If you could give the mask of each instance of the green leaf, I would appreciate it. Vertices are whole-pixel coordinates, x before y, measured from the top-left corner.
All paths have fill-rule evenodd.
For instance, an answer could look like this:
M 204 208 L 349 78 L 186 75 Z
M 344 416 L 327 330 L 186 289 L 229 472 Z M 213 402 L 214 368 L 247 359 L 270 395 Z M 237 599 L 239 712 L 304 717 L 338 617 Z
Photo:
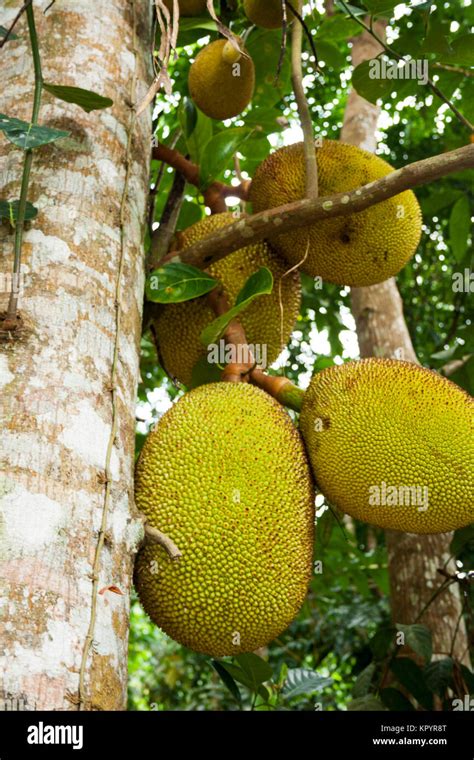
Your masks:
M 207 142 L 201 153 L 200 176 L 200 185 L 202 189 L 206 189 L 228 166 L 229 160 L 235 155 L 239 148 L 252 134 L 252 130 L 246 127 L 226 129 L 220 132 Z
M 210 31 L 216 31 L 216 23 L 207 16 L 200 17 L 181 17 L 179 20 L 179 28 L 180 32 L 187 32 L 196 29 L 204 29 Z
M 378 58 L 362 62 L 354 70 L 352 74 L 352 83 L 354 88 L 360 96 L 364 98 L 375 105 L 379 98 L 383 99 L 390 94 L 393 88 L 393 80 L 374 78 L 371 74 L 375 65 L 372 61 L 378 61 Z
M 466 254 L 471 226 L 471 219 L 470 204 L 466 195 L 457 200 L 452 209 L 449 221 L 449 234 L 451 245 L 453 255 L 457 262 L 461 262 Z
M 43 83 L 43 88 L 60 100 L 78 105 L 88 113 L 94 110 L 104 109 L 113 105 L 113 100 L 85 89 L 71 86 L 56 85 L 47 83 Z
M 342 69 L 345 65 L 346 61 L 346 57 L 344 53 L 336 43 L 321 39 L 317 41 L 317 52 L 320 60 L 325 62 L 330 67 L 334 69 Z
M 151 302 L 164 304 L 185 302 L 201 296 L 213 290 L 218 282 L 208 274 L 194 267 L 180 263 L 170 263 L 152 272 L 147 279 L 146 288 L 146 297 Z
M 442 660 L 437 660 L 427 665 L 424 669 L 424 676 L 425 682 L 430 690 L 434 693 L 442 697 L 451 681 L 453 672 L 453 660 L 449 657 Z
M 366 8 L 370 11 L 371 15 L 385 15 L 391 16 L 391 13 L 396 5 L 399 5 L 399 0 L 364 0 L 364 4 Z
M 254 63 L 255 69 L 255 89 L 252 101 L 252 110 L 256 107 L 270 108 L 281 100 L 282 96 L 291 91 L 291 72 L 290 59 L 288 51 L 285 55 L 277 84 L 275 78 L 278 68 L 281 46 L 281 30 L 258 30 L 250 36 L 247 45 L 247 50 Z
M 19 200 L 10 201 L 0 200 L 0 218 L 8 219 L 14 227 L 14 223 L 18 218 Z M 29 221 L 37 216 L 38 210 L 34 205 L 27 201 L 25 211 L 25 215 L 24 217 L 25 221 Z
M 286 679 L 281 693 L 285 698 L 290 699 L 296 696 L 303 695 L 309 695 L 322 690 L 333 683 L 332 678 L 323 677 L 311 669 L 301 668 L 292 668 L 288 670 Z
M 463 195 L 463 192 L 454 188 L 450 185 L 444 187 L 437 185 L 429 185 L 429 196 L 420 199 L 423 213 L 428 216 L 434 216 L 442 209 L 452 205 L 457 199 Z
M 183 131 L 185 137 L 186 147 L 192 161 L 200 166 L 201 162 L 201 155 L 204 148 L 208 141 L 212 138 L 213 130 L 213 124 L 211 119 L 203 114 L 199 109 L 195 108 L 196 118 L 193 127 L 193 122 L 190 116 L 189 110 L 188 99 L 184 99 L 178 110 L 178 119 Z
M 234 679 L 226 669 L 220 662 L 216 660 L 212 660 L 211 663 L 213 667 L 216 671 L 226 687 L 240 706 L 242 706 L 242 700 L 240 691 Z
M 390 667 L 399 682 L 418 702 L 423 707 L 427 710 L 433 710 L 433 695 L 427 687 L 425 683 L 422 669 L 411 659 L 407 657 L 398 657 L 392 661 Z
M 265 682 L 271 680 L 273 673 L 271 666 L 262 658 L 254 653 L 248 653 L 246 654 L 241 654 L 236 656 L 236 659 L 242 669 L 250 678 L 256 687 Z
M 472 543 L 474 549 L 474 525 L 470 525 L 464 528 L 456 530 L 456 531 L 450 544 L 450 554 L 457 557 L 467 545 Z
M 222 370 L 217 364 L 209 362 L 206 354 L 197 361 L 192 370 L 192 375 L 190 389 L 193 389 L 202 385 L 219 382 L 221 378 Z
M 252 676 L 248 675 L 241 667 L 225 661 L 221 661 L 220 664 L 233 678 L 236 681 L 247 687 L 252 692 L 258 693 L 266 702 L 268 699 L 268 690 L 260 684 L 256 684 Z
M 270 294 L 273 288 L 273 276 L 269 269 L 262 266 L 259 270 L 250 276 L 241 290 L 238 295 L 234 306 L 221 316 L 216 319 L 204 329 L 199 339 L 204 347 L 217 343 L 231 321 L 250 305 L 253 300 L 261 295 Z
M 0 37 L 3 38 L 7 36 L 8 30 L 4 26 L 0 25 Z M 17 35 L 16 34 L 12 32 L 9 36 L 9 41 L 19 39 Z
M 451 49 L 448 55 L 443 55 L 439 58 L 439 62 L 453 65 L 473 67 L 474 65 L 474 33 L 468 33 L 459 36 L 450 41 L 450 47 Z
M 432 655 L 432 635 L 431 631 L 427 626 L 420 624 L 405 625 L 403 624 L 396 624 L 396 628 L 404 634 L 406 644 L 417 654 L 424 658 L 428 663 L 431 659 Z
M 397 689 L 390 687 L 382 689 L 380 693 L 380 697 L 384 705 L 391 711 L 414 711 L 415 709 L 412 703 Z
M 358 676 L 356 681 L 352 690 L 352 695 L 354 698 L 358 698 L 366 696 L 370 690 L 373 678 L 376 668 L 376 664 L 372 662 L 365 668 L 364 668 Z
M 197 108 L 190 97 L 184 97 L 178 110 L 178 119 L 186 140 L 191 136 L 197 124 L 198 116 Z
M 384 626 L 379 628 L 369 642 L 369 645 L 376 660 L 383 660 L 387 655 L 391 645 L 394 644 L 396 631 L 393 626 Z
M 383 711 L 386 709 L 381 701 L 380 701 L 372 695 L 366 695 L 366 696 L 356 699 L 351 702 L 347 705 L 347 711 Z
M 316 36 L 316 50 L 320 39 L 331 42 L 346 42 L 349 38 L 359 34 L 363 31 L 362 27 L 350 18 L 344 18 L 341 14 L 337 14 L 325 18 L 319 27 Z
M 68 136 L 69 132 L 32 124 L 0 113 L 0 130 L 4 132 L 8 140 L 24 150 L 36 148 Z

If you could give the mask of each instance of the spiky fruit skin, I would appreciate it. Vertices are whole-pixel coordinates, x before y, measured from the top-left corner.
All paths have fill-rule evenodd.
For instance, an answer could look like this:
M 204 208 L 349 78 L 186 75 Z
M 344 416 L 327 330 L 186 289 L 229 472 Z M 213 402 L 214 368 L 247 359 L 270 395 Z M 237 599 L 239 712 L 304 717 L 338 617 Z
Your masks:
M 413 191 L 407 191 L 360 212 L 346 216 L 320 220 L 309 226 L 276 236 L 272 240 L 281 254 L 294 266 L 304 260 L 300 268 L 312 277 L 320 276 L 323 280 L 341 285 L 366 286 L 379 283 L 397 274 L 415 253 L 421 236 L 422 220 L 419 206 Z M 317 152 L 319 191 L 321 197 L 354 190 L 365 184 L 380 179 L 395 170 L 385 161 L 369 152 L 354 146 L 335 141 L 325 140 Z M 250 197 L 255 213 L 305 198 L 305 171 L 303 145 L 299 143 L 278 150 L 269 156 L 257 169 L 250 190 Z
M 244 0 L 244 11 L 248 19 L 257 26 L 268 29 L 274 29 L 281 28 L 283 21 L 283 17 L 281 0 Z M 287 20 L 290 21 L 294 16 L 288 8 L 287 13 Z
M 146 546 L 138 555 L 135 573 L 135 583 L 145 611 L 169 636 L 190 649 L 216 657 L 254 651 L 272 640 L 287 627 L 297 613 L 304 599 L 312 568 L 314 517 L 314 491 L 302 441 L 287 412 L 266 393 L 248 384 L 219 383 L 200 387 L 182 397 L 163 417 L 146 441 L 136 468 L 136 504 L 151 525 L 168 535 L 182 552 L 182 559 L 173 563 L 161 546 Z
M 255 84 L 255 71 L 252 59 L 247 55 L 243 55 L 237 63 L 226 62 L 223 56 L 226 40 L 222 39 L 211 43 L 202 49 L 191 66 L 189 72 L 188 85 L 191 98 L 201 111 L 210 118 L 217 120 L 224 120 L 239 115 L 249 104 L 253 95 Z
M 465 526 L 474 521 L 474 400 L 455 384 L 435 373 L 411 363 L 385 359 L 367 359 L 325 369 L 314 376 L 303 401 L 300 424 L 317 484 L 330 502 L 353 517 L 380 527 L 420 534 L 446 532 Z M 404 487 L 426 489 L 417 492 L 400 490 Z
M 273 274 L 274 286 L 271 294 L 259 297 L 238 317 L 246 333 L 248 343 L 267 347 L 267 365 L 274 363 L 289 339 L 299 312 L 301 295 L 299 274 L 295 272 L 281 279 L 289 266 L 264 242 L 259 242 L 233 253 L 209 267 L 209 274 L 220 280 L 229 303 L 233 306 L 238 293 L 250 275 L 263 266 L 268 267 Z M 206 356 L 206 351 L 199 341 L 200 332 L 216 318 L 205 297 L 182 303 L 166 305 L 158 310 L 153 322 L 162 364 L 167 373 L 187 386 L 191 385 L 193 368 L 201 357 Z M 179 234 L 179 248 L 185 248 L 214 231 L 236 221 L 231 212 L 209 216 Z M 281 316 L 279 299 L 280 281 L 283 310 L 283 321 Z
M 198 16 L 206 12 L 206 0 L 179 0 L 179 7 L 180 15 L 184 17 L 191 17 Z M 172 13 L 173 9 L 173 0 L 164 0 L 164 4 Z

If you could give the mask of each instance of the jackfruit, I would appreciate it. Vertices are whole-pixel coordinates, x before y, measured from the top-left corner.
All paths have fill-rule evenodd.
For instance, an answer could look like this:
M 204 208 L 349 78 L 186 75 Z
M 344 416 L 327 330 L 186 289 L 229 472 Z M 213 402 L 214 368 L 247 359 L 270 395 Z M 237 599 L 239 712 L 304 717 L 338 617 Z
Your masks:
M 354 214 L 317 221 L 313 224 L 271 238 L 277 249 L 293 266 L 302 261 L 301 270 L 314 277 L 320 276 L 323 280 L 341 285 L 366 286 L 379 283 L 397 274 L 414 254 L 420 239 L 422 222 L 420 209 L 413 191 L 406 191 L 398 195 Z M 354 146 L 331 140 L 324 140 L 321 148 L 316 148 L 319 179 L 319 193 L 321 197 L 353 190 L 381 178 L 394 171 L 385 161 L 369 152 Z M 303 145 L 299 143 L 282 148 L 272 154 L 258 167 L 250 189 L 250 197 L 255 213 L 305 198 L 305 169 Z
M 268 29 L 272 29 L 281 28 L 283 21 L 282 5 L 281 0 L 244 0 L 244 11 L 248 19 L 257 26 Z M 293 15 L 290 9 L 287 9 L 287 21 L 291 20 Z
M 190 95 L 193 101 L 204 114 L 213 119 L 222 120 L 228 119 L 238 115 L 248 106 L 252 98 L 255 85 L 255 71 L 253 62 L 244 49 L 244 53 L 236 62 L 228 57 L 229 46 L 227 40 L 222 39 L 211 43 L 202 49 L 191 66 L 189 73 L 188 83 Z
M 387 359 L 365 359 L 324 370 L 314 376 L 304 397 L 300 420 L 300 428 L 306 444 L 316 481 L 322 492 L 335 506 L 353 517 L 380 527 L 415 533 L 433 533 L 446 532 L 469 525 L 474 519 L 474 400 L 458 386 L 434 372 L 411 363 Z
M 296 615 L 304 599 L 312 568 L 314 517 L 314 495 L 311 476 L 301 439 L 287 412 L 266 393 L 248 384 L 217 383 L 200 387 L 183 396 L 162 418 L 145 443 L 136 467 L 136 504 L 149 523 L 171 538 L 183 555 L 178 562 L 172 562 L 161 546 L 147 546 L 139 552 L 135 572 L 135 582 L 142 605 L 153 621 L 175 640 L 190 649 L 216 657 L 253 651 L 271 641 L 285 629 Z
M 191 17 L 198 16 L 206 12 L 207 5 L 206 4 L 206 0 L 179 0 L 179 6 L 180 16 L 187 17 Z M 164 0 L 164 4 L 172 13 L 173 9 L 173 0 Z
M 221 282 L 230 305 L 234 305 L 238 293 L 249 277 L 261 267 L 268 267 L 273 274 L 274 284 L 272 293 L 258 298 L 238 316 L 246 334 L 247 342 L 259 348 L 263 359 L 266 351 L 266 366 L 273 364 L 289 339 L 300 309 L 300 275 L 296 272 L 283 277 L 288 268 L 284 261 L 272 251 L 263 240 L 239 250 L 210 266 L 208 272 Z M 190 301 L 163 306 L 156 310 L 153 324 L 162 363 L 167 373 L 187 386 L 191 385 L 193 366 L 207 353 L 199 339 L 202 330 L 216 318 L 205 297 Z M 182 250 L 219 228 L 236 221 L 230 212 L 207 217 L 178 235 L 178 245 Z M 283 320 L 280 311 L 279 292 L 280 280 L 283 314 Z

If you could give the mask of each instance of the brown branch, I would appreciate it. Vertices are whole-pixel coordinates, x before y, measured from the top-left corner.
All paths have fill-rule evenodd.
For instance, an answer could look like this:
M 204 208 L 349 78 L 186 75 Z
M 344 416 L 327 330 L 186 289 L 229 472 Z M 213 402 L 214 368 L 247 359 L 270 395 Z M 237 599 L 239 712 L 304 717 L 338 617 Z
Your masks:
M 460 359 L 451 361 L 442 366 L 438 372 L 446 377 L 449 377 L 459 370 L 463 368 L 472 358 L 473 354 L 469 354 Z
M 152 155 L 155 160 L 162 161 L 179 171 L 185 178 L 187 182 L 199 188 L 200 186 L 199 167 L 184 156 L 178 151 L 161 143 L 153 148 Z M 235 187 L 216 181 L 211 184 L 203 193 L 205 203 L 210 208 L 213 213 L 220 213 L 228 210 L 227 206 L 223 200 L 227 197 L 237 197 L 243 200 L 247 200 L 250 184 L 248 180 Z
M 167 552 L 171 560 L 176 561 L 183 557 L 181 552 L 171 538 L 170 538 L 156 528 L 154 528 L 147 523 L 146 522 L 144 527 L 145 533 L 145 538 L 144 545 L 158 545 L 164 548 Z
M 423 185 L 464 169 L 474 167 L 474 143 L 455 150 L 410 164 L 360 188 L 328 197 L 300 200 L 241 219 L 209 235 L 186 249 L 169 253 L 161 263 L 173 260 L 204 268 L 228 255 L 232 252 L 264 238 L 269 238 L 281 229 L 287 232 L 312 224 L 321 219 L 346 216 L 365 209 L 397 195 L 406 190 Z
M 299 117 L 304 139 L 304 149 L 306 172 L 306 198 L 318 198 L 318 170 L 314 139 L 314 133 L 311 115 L 303 84 L 302 57 L 301 59 L 302 50 L 303 28 L 301 24 L 294 22 L 292 29 L 291 62 L 292 68 L 292 81 L 295 99 L 297 104 Z M 296 0 L 296 11 L 301 14 L 302 0 Z
M 176 227 L 184 196 L 185 180 L 182 174 L 176 171 L 171 189 L 166 202 L 160 221 L 159 227 L 152 233 L 151 242 L 151 249 L 147 265 L 147 271 L 149 272 L 157 268 L 160 261 L 169 250 L 172 238 L 175 233 Z

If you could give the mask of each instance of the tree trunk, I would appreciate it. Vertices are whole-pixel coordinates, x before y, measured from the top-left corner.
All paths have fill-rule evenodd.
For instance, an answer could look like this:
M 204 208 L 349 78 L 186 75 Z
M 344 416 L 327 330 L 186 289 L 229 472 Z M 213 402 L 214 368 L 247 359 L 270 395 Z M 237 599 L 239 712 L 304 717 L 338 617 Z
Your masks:
M 3 606 L 0 699 L 24 701 L 26 710 L 124 709 L 126 701 L 129 600 L 133 555 L 143 532 L 132 505 L 136 386 L 138 378 L 144 275 L 143 238 L 151 141 L 151 120 L 148 111 L 135 121 L 131 104 L 145 94 L 150 77 L 151 3 L 146 0 L 63 0 L 43 12 L 46 2 L 34 4 L 45 81 L 93 90 L 114 100 L 113 107 L 89 113 L 44 93 L 39 123 L 71 132 L 68 138 L 34 150 L 28 198 L 40 211 L 23 238 L 24 293 L 19 306 L 25 328 L 17 334 L 3 335 L 0 343 L 1 439 L 0 499 L 2 519 L 0 538 L 0 577 L 8 584 L 2 593 Z M 33 96 L 33 68 L 25 15 L 14 29 L 20 39 L 7 42 L 0 54 L 3 113 L 30 121 Z M 0 137 L 2 198 L 18 198 L 24 153 Z M 13 238 L 5 225 L 0 227 L 0 269 L 5 276 L 12 267 Z M 2 24 L 8 27 L 20 5 L 4 10 Z M 5 310 L 9 295 L 1 292 L 0 311 Z
M 448 562 L 451 534 L 416 535 L 393 531 L 386 531 L 390 580 L 392 616 L 394 623 L 413 623 L 444 579 L 436 572 Z M 413 362 L 417 359 L 404 317 L 402 301 L 394 278 L 378 285 L 352 289 L 352 309 L 356 324 L 361 356 L 389 357 Z M 421 619 L 433 632 L 433 652 L 439 655 L 453 653 L 459 660 L 466 661 L 468 650 L 467 636 L 464 621 L 458 625 L 462 612 L 462 608 L 458 585 L 452 585 L 431 603 Z M 352 91 L 349 98 L 340 140 L 375 152 L 376 146 L 375 131 L 380 110 Z M 354 66 L 377 55 L 381 46 L 366 32 L 353 41 L 352 56 Z M 384 25 L 379 21 L 375 26 L 380 37 L 384 35 Z M 451 560 L 446 568 L 448 572 L 455 572 L 455 564 Z

